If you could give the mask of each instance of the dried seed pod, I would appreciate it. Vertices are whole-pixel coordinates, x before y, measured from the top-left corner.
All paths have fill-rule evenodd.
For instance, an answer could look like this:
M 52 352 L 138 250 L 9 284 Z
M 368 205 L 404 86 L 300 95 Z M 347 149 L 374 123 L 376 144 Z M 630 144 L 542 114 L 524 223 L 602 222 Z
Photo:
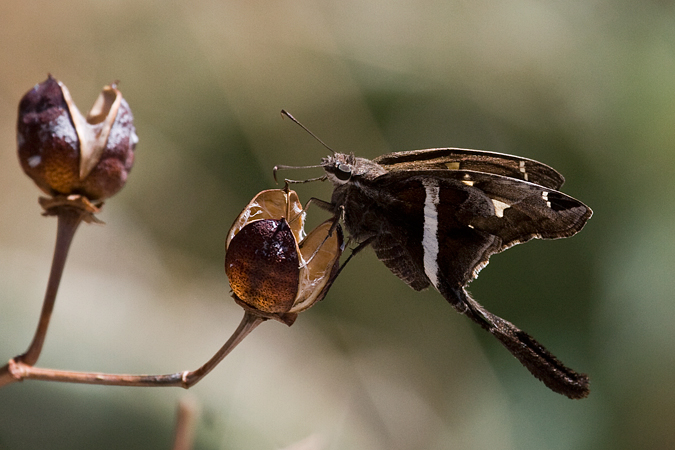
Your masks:
M 322 223 L 303 239 L 305 214 L 295 191 L 267 190 L 258 194 L 240 214 L 229 231 L 226 246 L 225 269 L 236 301 L 246 309 L 267 318 L 273 318 L 291 326 L 298 313 L 310 307 L 325 296 L 338 271 L 343 241 L 341 228 L 331 220 Z
M 296 248 L 296 240 L 286 220 L 282 218 L 278 220 L 272 219 L 257 220 L 248 224 L 235 236 L 227 250 L 226 263 L 226 271 L 232 289 L 239 299 L 257 309 L 270 313 L 286 313 L 292 308 L 299 286 L 299 254 Z
M 50 75 L 46 81 L 37 85 L 24 95 L 19 105 L 17 132 L 18 153 L 22 168 L 44 192 L 52 196 L 77 194 L 94 201 L 100 201 L 115 194 L 123 187 L 133 164 L 135 146 L 138 141 L 130 108 L 115 85 L 105 86 L 86 118 L 78 110 L 65 86 Z

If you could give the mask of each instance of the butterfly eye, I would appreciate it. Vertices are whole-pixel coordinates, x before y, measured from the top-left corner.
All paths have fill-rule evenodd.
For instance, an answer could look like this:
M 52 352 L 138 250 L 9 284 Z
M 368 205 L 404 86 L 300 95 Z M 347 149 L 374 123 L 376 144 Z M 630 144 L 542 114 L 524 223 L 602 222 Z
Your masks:
M 348 166 L 343 164 L 337 163 L 335 167 L 335 173 L 334 173 L 337 178 L 342 181 L 347 181 L 351 178 L 352 174 L 351 167 Z

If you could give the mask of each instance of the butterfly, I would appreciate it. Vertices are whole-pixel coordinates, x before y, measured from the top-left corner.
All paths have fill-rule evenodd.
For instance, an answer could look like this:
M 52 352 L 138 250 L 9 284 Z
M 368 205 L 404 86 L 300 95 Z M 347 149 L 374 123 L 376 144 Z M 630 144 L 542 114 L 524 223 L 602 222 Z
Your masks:
M 570 398 L 585 398 L 589 393 L 588 375 L 578 373 L 567 367 L 531 336 L 514 325 L 488 311 L 468 294 L 466 287 L 487 264 L 490 256 L 535 238 L 550 239 L 569 237 L 580 231 L 592 215 L 591 209 L 579 201 L 559 191 L 564 182 L 563 176 L 549 166 L 531 159 L 488 151 L 452 148 L 436 148 L 385 154 L 372 160 L 337 152 L 323 159 L 320 165 L 326 173 L 320 179 L 329 180 L 333 186 L 331 202 L 316 201 L 343 223 L 350 240 L 357 244 L 349 258 L 368 246 L 372 247 L 379 260 L 415 291 L 433 287 L 460 313 L 464 314 L 494 336 L 537 378 L 554 391 Z M 290 166 L 276 166 L 275 170 Z

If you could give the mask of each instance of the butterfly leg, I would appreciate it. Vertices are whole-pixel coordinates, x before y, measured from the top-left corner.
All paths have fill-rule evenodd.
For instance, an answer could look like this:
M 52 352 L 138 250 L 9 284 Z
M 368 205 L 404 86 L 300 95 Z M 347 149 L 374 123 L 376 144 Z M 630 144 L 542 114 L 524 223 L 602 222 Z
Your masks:
M 324 200 L 318 199 L 320 198 L 311 197 L 306 203 L 303 208 L 303 210 L 307 210 L 310 204 L 313 204 L 326 211 L 333 212 L 334 212 L 336 206 L 331 203 Z
M 317 168 L 322 167 L 321 165 L 305 166 L 296 166 L 278 165 L 273 167 L 273 177 L 276 183 L 278 183 L 277 176 L 277 172 L 280 170 L 301 169 L 312 168 Z M 291 180 L 285 179 L 285 184 L 294 184 L 311 182 L 316 181 L 324 181 L 328 178 L 325 174 L 324 176 L 303 180 Z
M 326 211 L 333 213 L 336 209 L 335 204 L 313 197 L 311 197 L 304 206 L 303 209 L 306 213 L 310 204 L 315 204 L 320 208 Z M 340 214 L 334 214 L 333 221 L 331 228 L 328 233 L 327 238 L 330 237 L 337 227 L 340 222 L 344 220 L 344 206 L 342 205 L 337 208 Z
M 552 390 L 573 399 L 585 398 L 589 393 L 589 380 L 587 374 L 580 374 L 567 367 L 532 337 L 509 322 L 491 313 L 469 296 L 465 289 L 461 287 L 454 289 L 443 289 L 442 294 L 458 311 L 468 317 L 494 336 L 537 378 Z
M 362 242 L 356 247 L 353 249 L 347 259 L 343 262 L 335 276 L 336 277 L 339 275 L 349 261 L 357 254 L 371 244 L 375 237 L 375 236 L 369 238 Z

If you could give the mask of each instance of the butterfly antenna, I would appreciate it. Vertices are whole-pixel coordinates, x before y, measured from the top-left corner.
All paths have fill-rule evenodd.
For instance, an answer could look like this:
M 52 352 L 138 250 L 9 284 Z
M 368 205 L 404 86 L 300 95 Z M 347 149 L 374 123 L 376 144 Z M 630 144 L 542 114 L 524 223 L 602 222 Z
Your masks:
M 282 117 L 285 116 L 287 117 L 300 127 L 316 140 L 327 149 L 335 155 L 335 151 L 331 148 L 318 137 L 311 131 L 301 123 L 288 112 L 282 109 L 281 112 Z

